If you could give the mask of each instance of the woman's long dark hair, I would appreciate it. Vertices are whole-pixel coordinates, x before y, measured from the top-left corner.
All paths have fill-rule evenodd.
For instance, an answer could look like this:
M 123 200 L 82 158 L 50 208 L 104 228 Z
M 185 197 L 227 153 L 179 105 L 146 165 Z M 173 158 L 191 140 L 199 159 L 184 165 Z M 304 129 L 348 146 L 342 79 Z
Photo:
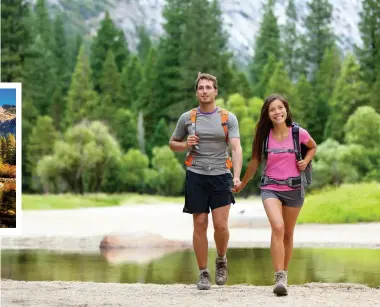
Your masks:
M 292 125 L 292 116 L 290 110 L 288 101 L 283 97 L 277 94 L 271 94 L 265 101 L 261 109 L 260 117 L 255 130 L 255 134 L 252 146 L 252 159 L 256 159 L 260 162 L 262 158 L 262 154 L 263 144 L 266 138 L 269 134 L 271 128 L 273 128 L 273 124 L 269 117 L 269 105 L 275 100 L 280 100 L 284 105 L 286 109 L 287 113 L 287 117 L 285 122 L 288 127 Z

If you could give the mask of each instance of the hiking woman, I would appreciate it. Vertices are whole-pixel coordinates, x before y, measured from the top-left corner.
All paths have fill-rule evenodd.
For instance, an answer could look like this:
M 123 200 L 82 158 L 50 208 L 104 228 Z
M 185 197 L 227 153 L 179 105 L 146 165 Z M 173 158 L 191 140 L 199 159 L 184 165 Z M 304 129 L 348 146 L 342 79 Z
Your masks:
M 271 226 L 271 243 L 270 247 L 273 265 L 275 270 L 275 285 L 272 291 L 277 295 L 287 295 L 287 278 L 288 266 L 291 258 L 293 246 L 293 234 L 297 218 L 304 202 L 303 172 L 316 153 L 317 147 L 315 142 L 306 130 L 299 126 L 299 143 L 304 144 L 307 151 L 305 156 L 298 161 L 294 152 L 295 146 L 292 133 L 292 117 L 288 101 L 279 95 L 271 95 L 265 101 L 262 107 L 260 118 L 257 124 L 252 147 L 252 156 L 240 185 L 234 187 L 233 192 L 240 192 L 252 178 L 261 162 L 267 162 L 263 166 L 261 183 L 260 184 L 262 201 Z

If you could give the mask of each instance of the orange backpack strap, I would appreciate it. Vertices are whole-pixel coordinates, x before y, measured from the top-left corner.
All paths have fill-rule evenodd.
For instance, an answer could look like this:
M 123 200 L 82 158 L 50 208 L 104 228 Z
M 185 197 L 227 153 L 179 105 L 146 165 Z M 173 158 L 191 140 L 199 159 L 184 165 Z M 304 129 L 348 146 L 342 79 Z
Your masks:
M 190 119 L 193 125 L 195 125 L 197 112 L 197 108 L 193 108 L 190 112 Z M 187 156 L 185 160 L 185 165 L 189 167 L 190 166 L 192 165 L 193 161 L 193 157 L 190 153 L 190 148 L 187 155 Z
M 197 109 L 195 108 L 191 110 L 190 113 L 190 119 L 192 123 L 195 123 L 196 119 L 197 111 Z
M 226 142 L 227 144 L 229 140 L 228 137 L 228 120 L 229 112 L 225 109 L 221 109 L 221 120 L 222 124 L 226 137 Z

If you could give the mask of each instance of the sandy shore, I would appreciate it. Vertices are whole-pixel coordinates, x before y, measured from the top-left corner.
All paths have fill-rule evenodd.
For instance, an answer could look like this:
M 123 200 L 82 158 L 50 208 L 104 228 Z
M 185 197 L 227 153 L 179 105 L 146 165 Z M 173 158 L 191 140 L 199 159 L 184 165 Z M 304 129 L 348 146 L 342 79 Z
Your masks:
M 358 285 L 342 284 L 323 284 L 313 283 L 300 286 L 290 286 L 288 297 L 276 297 L 272 292 L 272 287 L 266 286 L 261 287 L 244 285 L 226 286 L 219 287 L 214 285 L 209 291 L 199 291 L 193 286 L 181 285 L 125 284 L 103 283 L 53 282 L 18 282 L 4 279 L 1 284 L 2 292 L 1 305 L 9 307 L 18 306 L 31 306 L 35 307 L 46 306 L 52 307 L 75 306 L 134 306 L 138 307 L 145 306 L 231 306 L 310 306 L 364 306 L 368 307 L 379 306 L 380 298 L 380 290 Z

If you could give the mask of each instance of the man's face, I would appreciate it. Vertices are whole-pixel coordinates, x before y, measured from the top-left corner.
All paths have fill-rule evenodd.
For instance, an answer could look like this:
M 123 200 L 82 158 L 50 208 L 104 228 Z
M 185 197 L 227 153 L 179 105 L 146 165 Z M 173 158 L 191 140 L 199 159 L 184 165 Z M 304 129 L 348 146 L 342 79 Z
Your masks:
M 196 95 L 200 103 L 206 104 L 213 103 L 218 93 L 217 89 L 214 88 L 213 83 L 212 81 L 205 79 L 201 79 L 198 83 L 198 89 L 197 87 Z

